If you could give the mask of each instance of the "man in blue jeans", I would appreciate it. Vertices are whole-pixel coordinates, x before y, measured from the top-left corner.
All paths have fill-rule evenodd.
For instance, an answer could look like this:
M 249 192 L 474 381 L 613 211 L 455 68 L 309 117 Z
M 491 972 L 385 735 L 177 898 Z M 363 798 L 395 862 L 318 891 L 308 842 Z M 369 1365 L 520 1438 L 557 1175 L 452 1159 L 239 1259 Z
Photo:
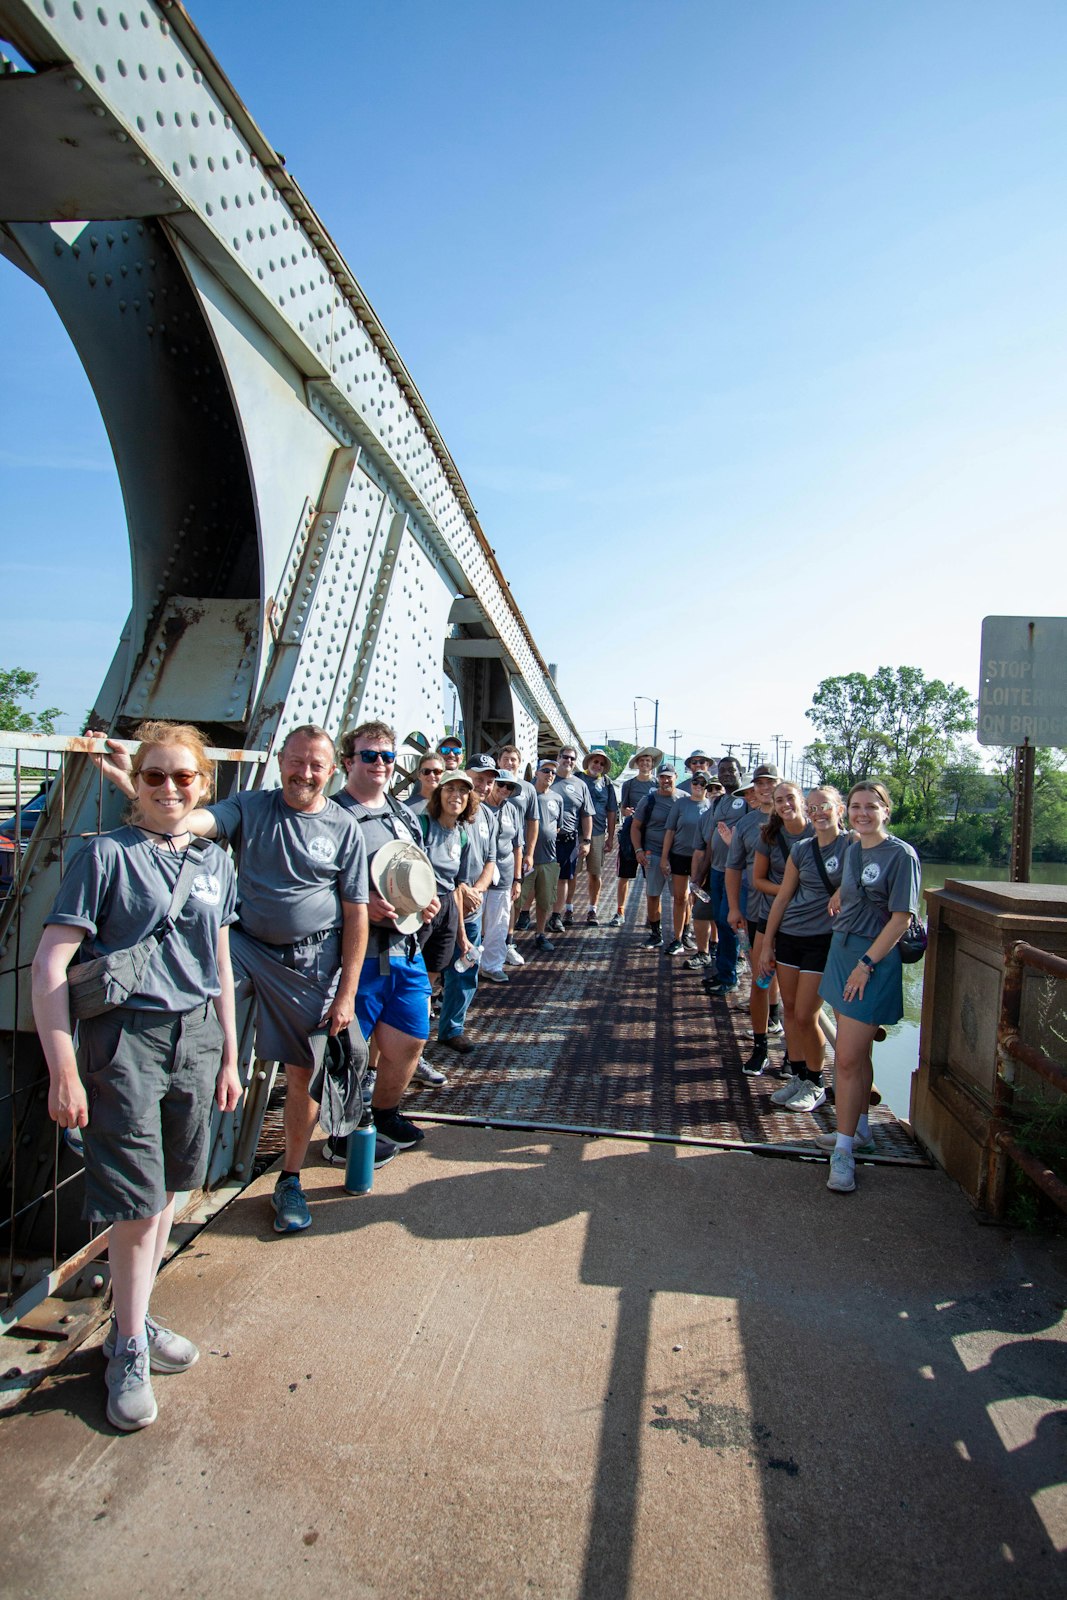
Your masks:
M 470 883 L 461 887 L 466 938 L 475 946 L 481 941 L 482 896 L 491 884 L 495 859 L 496 815 L 484 802 L 492 791 L 497 771 L 495 758 L 486 754 L 472 757 L 466 773 L 472 784 L 477 808 L 467 821 Z M 438 1021 L 438 1043 L 459 1055 L 469 1055 L 476 1047 L 464 1032 L 466 1015 L 478 986 L 479 968 L 476 963 L 459 973 L 451 962 L 443 974 L 441 1006 Z
M 715 955 L 715 973 L 704 980 L 710 994 L 728 994 L 738 987 L 738 939 L 729 922 L 729 909 L 725 884 L 725 866 L 734 823 L 746 813 L 745 781 L 738 762 L 729 756 L 718 761 L 718 776 L 725 792 L 701 818 L 700 831 L 701 848 L 693 857 L 693 880 L 699 884 L 710 860 L 709 888 L 712 916 L 718 931 Z

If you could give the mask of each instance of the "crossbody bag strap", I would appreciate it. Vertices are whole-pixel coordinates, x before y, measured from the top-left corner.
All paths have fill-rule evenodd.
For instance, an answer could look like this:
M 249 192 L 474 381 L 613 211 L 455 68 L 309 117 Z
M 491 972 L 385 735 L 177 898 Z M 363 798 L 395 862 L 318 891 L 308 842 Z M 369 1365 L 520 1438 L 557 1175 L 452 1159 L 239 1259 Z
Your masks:
M 202 865 L 208 849 L 208 840 L 194 839 L 186 849 L 179 874 L 175 884 L 168 910 L 163 920 L 152 934 L 160 944 L 174 928 L 177 920 L 189 897 L 197 871 Z
M 817 836 L 812 838 L 812 848 L 814 860 L 823 885 L 831 898 L 835 891 L 828 875 Z

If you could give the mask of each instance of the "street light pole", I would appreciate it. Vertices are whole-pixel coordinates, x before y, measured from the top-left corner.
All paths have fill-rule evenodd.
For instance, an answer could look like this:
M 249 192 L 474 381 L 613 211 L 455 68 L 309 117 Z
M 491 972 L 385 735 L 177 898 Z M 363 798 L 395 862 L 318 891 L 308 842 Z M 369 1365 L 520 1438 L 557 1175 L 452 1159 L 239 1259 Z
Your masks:
M 659 700 L 648 696 L 639 695 L 634 698 L 635 730 L 635 742 L 637 742 L 637 723 L 636 704 L 638 700 L 645 700 L 654 705 L 653 745 L 658 748 L 658 726 Z

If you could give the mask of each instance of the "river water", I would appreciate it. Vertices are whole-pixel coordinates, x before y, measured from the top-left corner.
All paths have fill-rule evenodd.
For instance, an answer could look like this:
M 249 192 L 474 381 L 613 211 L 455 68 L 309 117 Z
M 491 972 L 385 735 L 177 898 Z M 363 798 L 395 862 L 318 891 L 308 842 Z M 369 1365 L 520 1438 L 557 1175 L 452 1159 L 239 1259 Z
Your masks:
M 874 1055 L 875 1080 L 885 1102 L 902 1118 L 909 1117 L 911 1078 L 918 1064 L 919 1037 L 924 961 L 904 968 L 905 1019 L 889 1031 L 885 1041 L 875 1046 Z M 935 863 L 923 866 L 922 891 L 941 888 L 947 879 L 979 881 L 1007 881 L 1008 869 L 979 864 L 960 863 L 956 864 Z M 1067 864 L 1034 864 L 1030 878 L 1036 883 L 1067 884 Z

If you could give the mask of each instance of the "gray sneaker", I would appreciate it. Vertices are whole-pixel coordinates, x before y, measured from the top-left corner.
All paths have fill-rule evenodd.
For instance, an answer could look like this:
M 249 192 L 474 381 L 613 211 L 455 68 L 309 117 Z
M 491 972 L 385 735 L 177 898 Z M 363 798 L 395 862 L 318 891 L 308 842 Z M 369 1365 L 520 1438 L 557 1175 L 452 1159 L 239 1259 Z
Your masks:
M 872 1135 L 862 1141 L 857 1134 L 853 1144 L 853 1155 L 872 1155 L 876 1153 L 876 1146 Z M 816 1135 L 815 1142 L 819 1149 L 832 1153 L 836 1147 L 836 1133 L 831 1132 Z
M 416 1065 L 411 1082 L 428 1087 L 439 1088 L 446 1086 L 449 1081 L 447 1075 L 422 1057 Z
M 770 1097 L 771 1102 L 778 1106 L 784 1106 L 799 1092 L 805 1081 L 794 1073 L 781 1087 L 773 1092 Z
M 296 1176 L 278 1180 L 270 1200 L 275 1213 L 274 1230 L 283 1233 L 302 1231 L 310 1227 L 312 1220 L 304 1192 Z
M 797 1090 L 785 1104 L 785 1108 L 791 1112 L 810 1113 L 822 1106 L 826 1101 L 826 1092 L 822 1084 L 807 1080 L 800 1084 Z
M 200 1351 L 192 1341 L 161 1325 L 149 1314 L 146 1323 L 151 1372 L 173 1374 L 187 1371 L 199 1358 Z M 109 1361 L 115 1357 L 117 1337 L 117 1324 L 113 1315 L 102 1349 L 105 1358 Z
M 856 1187 L 854 1158 L 849 1152 L 835 1149 L 830 1159 L 830 1171 L 826 1186 L 828 1190 L 840 1193 L 853 1193 Z
M 138 1351 L 127 1350 L 115 1354 L 108 1360 L 105 1377 L 108 1394 L 106 1413 L 108 1421 L 121 1431 L 135 1431 L 151 1424 L 157 1419 L 158 1411 L 150 1380 L 150 1350 L 146 1347 Z

